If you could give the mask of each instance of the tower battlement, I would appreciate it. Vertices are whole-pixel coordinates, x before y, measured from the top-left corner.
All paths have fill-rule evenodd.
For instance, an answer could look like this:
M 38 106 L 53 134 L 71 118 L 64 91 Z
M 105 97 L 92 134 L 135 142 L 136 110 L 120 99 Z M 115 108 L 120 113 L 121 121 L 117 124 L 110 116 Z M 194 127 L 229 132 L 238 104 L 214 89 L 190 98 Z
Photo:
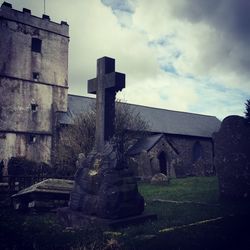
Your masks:
M 12 4 L 5 2 L 1 5 L 0 12 L 0 19 L 3 19 L 23 24 L 37 28 L 43 30 L 50 32 L 52 32 L 62 36 L 69 37 L 69 27 L 66 21 L 61 21 L 61 23 L 58 23 L 51 21 L 49 16 L 48 15 L 44 15 L 41 17 L 34 16 L 31 14 L 31 10 L 27 9 L 28 8 L 23 8 L 23 11 L 19 11 L 12 8 Z

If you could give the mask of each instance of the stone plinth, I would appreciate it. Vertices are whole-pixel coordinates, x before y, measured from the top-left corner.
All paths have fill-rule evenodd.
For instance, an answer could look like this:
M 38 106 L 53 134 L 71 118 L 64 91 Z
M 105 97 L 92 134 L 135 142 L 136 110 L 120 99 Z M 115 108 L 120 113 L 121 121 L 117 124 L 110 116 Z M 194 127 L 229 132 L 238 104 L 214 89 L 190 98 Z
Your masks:
M 83 161 L 75 176 L 75 184 L 70 199 L 70 209 L 74 211 L 81 211 L 84 215 L 93 216 L 105 219 L 119 219 L 127 217 L 140 215 L 144 209 L 144 198 L 139 194 L 136 181 L 132 171 L 123 163 L 115 145 L 115 143 L 106 142 L 103 153 L 98 153 L 94 151 Z

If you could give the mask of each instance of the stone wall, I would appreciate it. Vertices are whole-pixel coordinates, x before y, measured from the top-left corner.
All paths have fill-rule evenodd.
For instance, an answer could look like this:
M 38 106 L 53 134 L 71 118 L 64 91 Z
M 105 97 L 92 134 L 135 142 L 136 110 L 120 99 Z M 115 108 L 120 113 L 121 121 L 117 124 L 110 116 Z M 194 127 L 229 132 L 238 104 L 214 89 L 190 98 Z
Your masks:
M 8 161 L 11 157 L 20 156 L 24 156 L 28 159 L 38 162 L 50 163 L 51 155 L 51 147 L 52 137 L 49 135 L 34 135 L 28 134 L 6 133 L 0 132 L 0 152 L 1 160 L 4 160 L 5 169 L 4 172 L 5 176 L 7 173 L 7 169 L 6 169 Z M 31 141 L 31 136 L 35 136 L 35 140 Z
M 212 139 L 193 137 L 173 135 L 166 135 L 165 137 L 163 136 L 156 144 L 153 148 L 148 151 L 143 152 L 135 157 L 138 166 L 137 175 L 146 179 L 150 179 L 153 175 L 160 172 L 159 153 L 164 152 L 166 160 L 167 171 L 167 175 L 170 177 L 200 176 L 215 175 L 214 165 L 213 148 L 213 144 Z M 201 153 L 194 158 L 194 148 L 197 142 L 200 146 Z
M 67 111 L 68 79 L 68 59 L 69 27 L 64 21 L 60 24 L 49 21 L 49 17 L 45 15 L 41 18 L 32 16 L 30 11 L 26 9 L 22 12 L 15 10 L 8 4 L 2 4 L 0 14 L 0 108 L 0 161 L 4 159 L 5 167 L 9 158 L 13 156 L 24 156 L 31 160 L 50 163 L 53 149 L 53 136 L 55 128 L 55 111 Z
M 156 174 L 161 172 L 159 158 L 158 158 L 161 153 L 164 152 L 165 156 L 166 173 L 165 174 L 171 177 L 176 177 L 175 172 L 175 165 L 178 164 L 180 160 L 176 151 L 171 146 L 167 141 L 165 136 L 162 136 L 160 140 L 147 152 L 148 151 L 143 151 L 138 155 L 134 156 L 137 163 L 137 169 L 136 174 L 143 179 L 150 179 Z
M 0 78 L 0 117 L 1 121 L 0 126 L 0 130 L 34 132 L 34 131 L 45 132 L 51 132 L 52 128 L 51 129 L 52 124 L 51 123 L 52 115 L 51 108 L 53 100 L 52 99 L 52 87 L 47 85 L 33 84 L 29 82 L 20 80 L 15 80 L 7 78 Z M 32 105 L 37 105 L 33 107 L 33 109 L 37 109 L 32 111 L 32 109 Z
M 9 157 L 19 155 L 19 156 L 23 156 L 27 155 L 27 159 L 28 158 L 35 161 L 49 162 L 50 158 L 50 154 L 51 136 L 45 135 L 36 135 L 36 140 L 31 142 L 29 139 L 29 134 L 23 135 L 25 134 L 19 134 L 7 133 L 5 134 L 5 138 L 4 140 L 3 135 L 1 132 L 1 137 L 0 141 L 5 141 L 5 143 L 1 144 L 5 146 L 1 147 L 1 148 L 0 152 L 4 151 L 4 155 L 5 154 L 9 155 Z M 41 151 L 45 152 L 41 155 L 40 153 Z
M 0 16 L 0 32 L 1 36 L 0 43 L 0 74 L 21 79 L 29 80 L 33 81 L 33 72 L 39 72 L 39 82 L 58 85 L 66 87 L 68 86 L 68 44 L 69 40 L 68 35 L 68 25 L 62 24 L 58 24 L 51 22 L 47 19 L 40 18 L 2 6 Z M 32 51 L 32 38 L 37 38 L 41 40 L 41 52 L 39 53 Z
M 179 157 L 177 153 L 174 149 L 168 142 L 164 136 L 158 141 L 158 142 L 148 153 L 151 160 L 152 169 L 153 171 L 153 175 L 160 172 L 158 168 L 158 172 L 156 172 L 157 168 L 157 161 L 156 161 L 158 157 L 161 152 L 164 152 L 166 156 L 166 163 L 167 171 L 167 175 L 171 177 L 176 177 L 175 171 L 175 167 L 178 162 L 180 161 Z
M 193 137 L 168 135 L 167 138 L 171 143 L 177 150 L 182 163 L 178 165 L 178 169 L 176 169 L 176 176 L 200 176 L 211 175 L 215 174 L 214 168 L 213 155 L 213 144 L 212 139 Z M 200 158 L 199 156 L 195 161 L 193 152 L 194 148 L 194 144 L 198 142 L 201 146 L 202 152 Z

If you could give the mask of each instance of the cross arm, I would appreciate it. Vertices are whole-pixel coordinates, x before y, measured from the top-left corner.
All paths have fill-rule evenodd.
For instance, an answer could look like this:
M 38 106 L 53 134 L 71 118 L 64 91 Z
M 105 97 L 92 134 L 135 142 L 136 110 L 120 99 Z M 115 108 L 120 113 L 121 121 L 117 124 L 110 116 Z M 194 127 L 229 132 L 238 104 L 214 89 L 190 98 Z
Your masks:
M 116 91 L 119 91 L 125 88 L 125 74 L 117 72 L 111 72 L 113 73 L 106 74 L 105 77 L 105 88 L 115 88 Z
M 92 94 L 96 94 L 97 88 L 97 78 L 93 78 L 93 79 L 88 80 L 88 93 Z

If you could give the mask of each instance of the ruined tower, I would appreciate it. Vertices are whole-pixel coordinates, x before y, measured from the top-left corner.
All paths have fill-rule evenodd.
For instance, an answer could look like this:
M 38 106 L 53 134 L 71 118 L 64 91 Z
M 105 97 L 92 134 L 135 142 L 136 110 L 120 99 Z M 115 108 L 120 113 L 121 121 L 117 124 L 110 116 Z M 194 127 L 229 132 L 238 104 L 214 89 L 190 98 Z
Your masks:
M 32 15 L 30 10 L 24 8 L 22 12 L 13 9 L 11 4 L 4 2 L 0 9 L 0 161 L 3 160 L 7 164 L 8 159 L 13 156 L 24 156 L 28 159 L 50 163 L 53 144 L 53 135 L 55 115 L 57 111 L 67 111 L 68 77 L 68 56 L 69 28 L 66 22 L 57 23 L 50 21 L 50 16 L 44 15 L 40 18 Z

